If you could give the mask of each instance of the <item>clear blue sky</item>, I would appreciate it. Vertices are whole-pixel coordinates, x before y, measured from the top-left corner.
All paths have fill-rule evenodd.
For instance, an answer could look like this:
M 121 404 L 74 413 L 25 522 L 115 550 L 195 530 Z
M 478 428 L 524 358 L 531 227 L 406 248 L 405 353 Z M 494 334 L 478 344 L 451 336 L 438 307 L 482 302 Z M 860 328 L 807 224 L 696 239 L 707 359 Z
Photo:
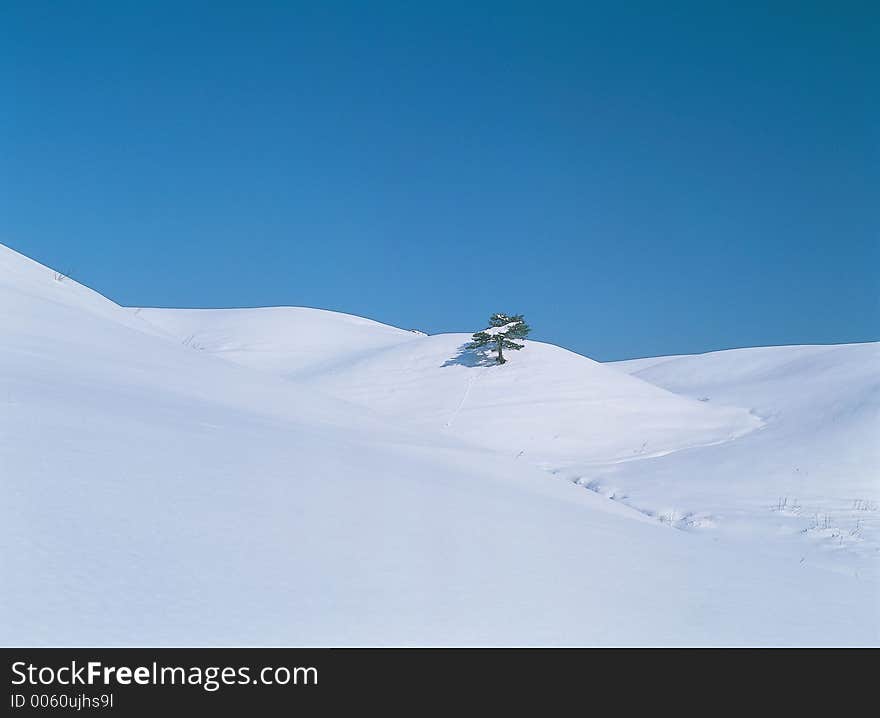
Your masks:
M 534 336 L 602 360 L 753 345 L 877 340 L 880 323 L 880 6 L 875 2 L 634 3 L 472 2 L 7 2 L 0 7 L 0 242 L 62 270 L 124 305 L 202 307 L 302 305 L 341 310 L 428 332 L 480 330 L 493 311 L 526 313 Z

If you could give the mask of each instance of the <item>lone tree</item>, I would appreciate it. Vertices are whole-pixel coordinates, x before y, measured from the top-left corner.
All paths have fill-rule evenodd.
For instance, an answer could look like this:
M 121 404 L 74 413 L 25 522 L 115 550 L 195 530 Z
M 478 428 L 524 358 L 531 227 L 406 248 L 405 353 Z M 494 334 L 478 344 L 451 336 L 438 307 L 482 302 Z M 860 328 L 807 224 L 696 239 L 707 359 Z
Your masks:
M 466 347 L 470 349 L 478 349 L 488 346 L 497 352 L 497 363 L 502 364 L 506 362 L 503 353 L 503 349 L 520 350 L 524 345 L 515 341 L 524 339 L 531 330 L 522 315 L 508 315 L 501 313 L 497 313 L 490 316 L 488 328 L 473 334 L 472 341 Z

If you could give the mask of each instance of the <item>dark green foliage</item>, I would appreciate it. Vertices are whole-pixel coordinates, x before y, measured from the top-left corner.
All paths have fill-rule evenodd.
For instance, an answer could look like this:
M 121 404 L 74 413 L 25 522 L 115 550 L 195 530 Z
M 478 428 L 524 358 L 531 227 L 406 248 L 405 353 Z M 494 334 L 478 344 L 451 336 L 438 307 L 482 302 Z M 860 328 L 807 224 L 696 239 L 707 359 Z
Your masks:
M 517 341 L 525 338 L 530 331 L 530 327 L 525 321 L 522 315 L 508 315 L 501 313 L 496 313 L 489 318 L 489 327 L 485 330 L 473 334 L 471 343 L 466 346 L 470 349 L 480 349 L 488 346 L 497 352 L 497 363 L 502 364 L 506 362 L 503 353 L 503 349 L 519 350 L 525 346 Z M 497 331 L 503 327 L 503 331 Z

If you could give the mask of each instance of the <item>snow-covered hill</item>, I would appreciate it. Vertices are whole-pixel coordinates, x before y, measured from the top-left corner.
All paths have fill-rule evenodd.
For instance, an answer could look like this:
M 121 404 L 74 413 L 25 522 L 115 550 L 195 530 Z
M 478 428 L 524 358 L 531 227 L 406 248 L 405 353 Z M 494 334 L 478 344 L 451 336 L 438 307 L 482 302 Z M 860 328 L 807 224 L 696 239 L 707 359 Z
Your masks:
M 455 436 L 467 442 L 531 464 L 673 527 L 758 543 L 760 551 L 775 550 L 801 561 L 864 575 L 880 568 L 880 480 L 880 344 L 740 349 L 693 356 L 649 358 L 603 365 L 555 346 L 530 341 L 502 367 L 462 349 L 470 335 L 417 336 L 370 321 L 362 329 L 366 352 L 347 347 L 331 358 L 322 352 L 309 361 L 310 346 L 322 346 L 321 333 L 331 333 L 348 317 L 299 308 L 281 316 L 274 310 L 247 310 L 260 317 L 239 335 L 240 315 L 234 310 L 143 310 L 143 316 L 164 330 L 195 338 L 204 351 L 222 354 L 230 342 L 240 341 L 234 360 L 294 380 L 305 377 L 307 386 L 384 414 L 388 419 L 437 436 Z M 309 368 L 302 374 L 286 369 L 296 363 Z M 303 346 L 293 348 L 297 337 L 303 337 Z
M 462 349 L 471 337 L 465 334 L 418 335 L 345 315 L 302 308 L 282 310 L 138 310 L 138 315 L 209 353 L 294 380 L 341 399 L 375 410 L 398 422 L 434 434 L 440 432 L 507 455 L 550 465 L 578 461 L 614 461 L 665 453 L 686 447 L 722 442 L 756 429 L 762 421 L 739 407 L 718 407 L 677 395 L 556 346 L 530 341 L 502 367 L 484 359 L 482 355 Z
M 542 452 L 537 440 L 517 459 L 509 442 L 492 443 L 473 434 L 492 413 L 488 391 L 499 379 L 488 368 L 441 360 L 459 338 L 430 338 L 328 313 L 288 310 L 242 312 L 235 332 L 226 318 L 211 327 L 173 326 L 148 312 L 125 309 L 0 245 L 0 602 L 0 644 L 105 645 L 333 645 L 396 644 L 730 645 L 877 644 L 876 575 L 837 570 L 703 531 L 677 531 L 636 509 L 535 468 L 623 457 L 630 441 L 598 437 L 573 458 L 579 434 L 564 432 L 565 449 Z M 594 434 L 642 431 L 655 442 L 645 453 L 678 447 L 692 428 L 690 445 L 725 440 L 713 446 L 600 466 L 649 467 L 685 454 L 732 446 L 765 433 L 744 407 L 721 408 L 687 398 L 559 349 L 531 344 L 504 367 L 542 369 L 550 402 L 538 403 L 539 385 L 524 387 L 526 402 L 508 407 L 552 425 L 567 397 Z M 424 414 L 393 398 L 395 380 L 380 381 L 379 355 L 400 366 L 409 351 L 424 353 L 425 390 L 412 374 L 399 379 L 414 400 L 446 391 Z M 540 422 L 501 426 L 520 442 L 544 431 Z M 487 407 L 468 419 L 468 370 L 478 373 L 470 392 Z M 307 316 L 312 328 L 295 321 L 290 338 L 277 336 L 277 323 Z M 569 376 L 584 386 L 553 385 L 552 379 Z M 247 365 L 260 346 L 267 362 Z
M 193 348 L 205 350 L 230 361 L 288 378 L 305 377 L 314 372 L 325 372 L 334 366 L 347 364 L 377 351 L 402 344 L 424 335 L 417 332 L 402 330 L 364 318 L 336 312 L 302 307 L 269 307 L 253 309 L 197 310 L 187 309 L 136 309 L 135 313 Z
M 646 506 L 677 521 L 711 523 L 721 532 L 764 541 L 766 546 L 785 546 L 803 559 L 862 574 L 880 569 L 880 343 L 822 346 L 787 346 L 730 350 L 699 355 L 635 360 L 610 365 L 681 395 L 700 399 L 706 404 L 748 407 L 765 421 L 765 428 L 733 442 L 703 450 L 697 449 L 643 464 L 640 468 L 617 466 L 601 470 L 586 466 L 582 480 L 608 491 L 627 493 L 630 503 Z

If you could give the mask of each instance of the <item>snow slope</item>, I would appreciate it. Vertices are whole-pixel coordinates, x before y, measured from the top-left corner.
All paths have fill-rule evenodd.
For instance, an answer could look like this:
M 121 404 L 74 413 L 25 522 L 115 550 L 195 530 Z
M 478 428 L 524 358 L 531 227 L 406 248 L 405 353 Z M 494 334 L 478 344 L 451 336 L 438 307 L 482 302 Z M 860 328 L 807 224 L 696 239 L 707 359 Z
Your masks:
M 732 645 L 877 644 L 875 586 L 863 579 L 761 552 L 746 556 L 739 544 L 714 541 L 704 534 L 674 531 L 631 508 L 550 476 L 522 461 L 470 445 L 452 435 L 400 421 L 315 390 L 311 385 L 224 360 L 67 279 L 57 281 L 51 271 L 0 245 L 0 573 L 0 643 L 7 645 L 427 645 L 468 644 L 489 645 Z
M 670 517 L 673 521 L 711 524 L 726 533 L 754 539 L 761 536 L 766 545 L 785 546 L 802 558 L 862 574 L 877 571 L 880 557 L 880 343 L 842 345 L 769 347 L 731 350 L 698 355 L 635 360 L 608 365 L 682 395 L 703 400 L 706 404 L 748 407 L 765 421 L 765 427 L 736 441 L 708 449 L 696 449 L 645 463 L 637 471 L 629 467 L 582 467 L 582 480 L 602 489 L 626 494 L 630 503 Z M 790 537 L 793 541 L 779 542 L 780 537 Z
M 364 318 L 336 312 L 302 307 L 269 307 L 253 309 L 201 310 L 197 309 L 135 309 L 135 313 L 193 348 L 203 349 L 230 361 L 288 378 L 303 377 L 314 371 L 326 371 L 328 367 L 350 362 L 381 349 L 405 343 L 424 335 L 417 332 L 402 330 Z
M 206 351 L 286 378 L 303 381 L 313 388 L 382 413 L 398 422 L 428 432 L 454 436 L 469 443 L 537 463 L 554 464 L 577 461 L 615 461 L 665 453 L 685 447 L 725 441 L 760 427 L 761 421 L 741 408 L 712 406 L 674 394 L 556 346 L 530 341 L 503 366 L 496 365 L 483 354 L 462 350 L 471 337 L 464 334 L 418 335 L 365 320 L 353 325 L 354 317 L 302 308 L 282 310 L 140 310 L 138 315 Z
M 768 424 L 768 430 L 749 439 L 755 446 L 755 455 L 764 458 L 773 457 L 779 466 L 792 467 L 792 481 L 783 485 L 787 492 L 796 492 L 807 484 L 795 469 L 803 466 L 827 476 L 840 475 L 848 490 L 857 495 L 878 491 L 880 457 L 880 342 L 844 345 L 768 347 L 732 350 L 658 360 L 620 362 L 612 365 L 630 374 L 677 393 L 718 405 L 748 406 Z M 760 450 L 760 444 L 774 443 L 773 451 Z M 761 471 L 767 475 L 769 465 Z
M 493 365 L 485 356 L 461 350 L 469 335 L 415 336 L 370 322 L 369 351 L 347 350 L 333 357 L 322 354 L 308 364 L 307 386 L 383 413 L 389 419 L 435 435 L 450 436 L 542 468 L 666 524 L 686 530 L 710 530 L 714 536 L 756 542 L 754 550 L 782 552 L 795 561 L 810 562 L 860 575 L 877 572 L 880 541 L 878 521 L 880 408 L 878 344 L 742 349 L 690 357 L 660 357 L 602 365 L 557 347 L 531 341 L 504 366 Z M 244 334 L 237 360 L 260 369 L 304 360 L 305 348 L 289 359 L 291 337 L 304 337 L 304 346 L 321 346 L 320 334 L 334 332 L 327 314 L 301 308 L 280 323 L 269 311 Z M 227 342 L 239 329 L 236 313 L 226 309 L 190 313 L 186 328 L 208 352 L 223 353 L 211 334 L 221 327 Z M 170 322 L 179 312 L 151 309 L 146 316 L 164 330 L 182 332 Z M 256 362 L 252 346 L 260 346 L 262 359 Z M 297 379 L 297 373 L 281 372 L 281 376 Z

